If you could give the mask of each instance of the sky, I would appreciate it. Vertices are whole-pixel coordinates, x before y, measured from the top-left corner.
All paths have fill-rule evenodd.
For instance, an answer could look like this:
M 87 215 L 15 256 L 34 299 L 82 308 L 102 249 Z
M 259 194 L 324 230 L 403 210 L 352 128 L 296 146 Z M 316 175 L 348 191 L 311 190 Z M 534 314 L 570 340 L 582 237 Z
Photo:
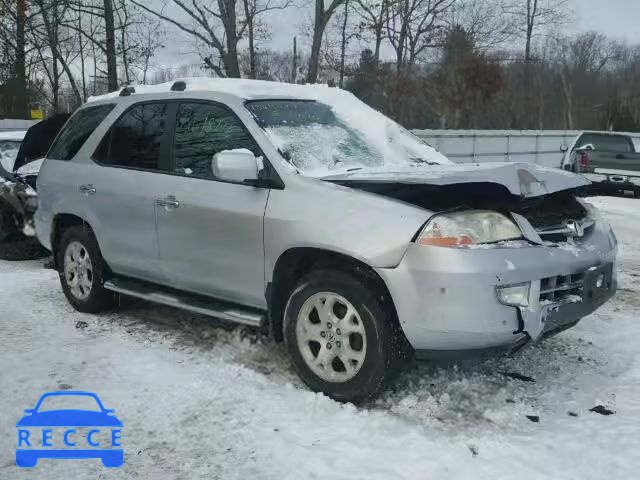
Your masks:
M 576 23 L 577 30 L 597 30 L 609 36 L 619 39 L 625 39 L 631 42 L 640 42 L 640 0 L 572 0 L 572 6 L 577 16 Z
M 640 43 L 640 0 L 569 0 L 570 7 L 574 12 L 566 28 L 567 33 L 575 33 L 592 30 L 596 30 L 610 37 L 620 40 L 625 40 L 632 43 Z M 275 50 L 286 50 L 291 49 L 293 35 L 297 36 L 299 48 L 308 48 L 309 39 L 305 34 L 305 25 L 310 25 L 311 17 L 311 0 L 299 0 L 294 3 L 308 7 L 292 7 L 283 12 L 277 11 L 270 12 L 268 22 L 271 28 L 271 39 L 266 45 Z M 154 63 L 162 66 L 177 65 L 188 63 L 199 64 L 199 59 L 195 51 L 194 43 L 188 35 L 171 30 L 166 47 L 157 54 Z M 149 3 L 159 3 L 161 0 L 149 0 Z

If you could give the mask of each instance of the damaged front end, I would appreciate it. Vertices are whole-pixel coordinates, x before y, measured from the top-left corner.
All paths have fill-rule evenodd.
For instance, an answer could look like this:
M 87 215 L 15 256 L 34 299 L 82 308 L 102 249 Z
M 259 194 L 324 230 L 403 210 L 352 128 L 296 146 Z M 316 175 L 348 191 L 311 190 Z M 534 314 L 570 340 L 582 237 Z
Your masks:
M 344 178 L 330 180 L 342 185 L 380 195 L 424 208 L 429 219 L 411 242 L 399 266 L 376 269 L 388 286 L 405 334 L 419 356 L 444 358 L 482 354 L 495 351 L 514 351 L 532 340 L 541 339 L 570 327 L 605 303 L 617 291 L 615 267 L 617 243 L 609 225 L 581 196 L 588 194 L 588 185 L 569 177 L 567 188 L 562 188 L 561 179 L 541 178 L 523 168 L 511 165 L 501 172 L 518 170 L 514 182 L 501 184 L 488 178 L 450 182 L 442 178 L 412 178 L 408 181 Z M 499 229 L 466 229 L 469 217 L 487 220 Z M 486 214 L 492 212 L 509 219 L 512 229 Z M 542 188 L 531 189 L 532 184 Z
M 35 237 L 34 215 L 37 208 L 37 193 L 33 187 L 28 183 L 27 179 L 16 174 L 0 177 L 0 201 L 4 201 L 5 214 L 11 215 L 13 222 L 16 231 L 27 237 Z M 11 233 L 11 229 L 7 225 L 3 225 L 6 230 L 4 233 L 5 236 Z M 2 238 L 2 233 L 0 233 L 0 238 Z
M 36 237 L 34 217 L 38 205 L 37 194 L 35 187 L 35 175 L 23 175 L 16 173 L 10 173 L 0 167 L 0 259 L 9 260 L 23 260 L 37 257 L 42 253 L 42 249 Z

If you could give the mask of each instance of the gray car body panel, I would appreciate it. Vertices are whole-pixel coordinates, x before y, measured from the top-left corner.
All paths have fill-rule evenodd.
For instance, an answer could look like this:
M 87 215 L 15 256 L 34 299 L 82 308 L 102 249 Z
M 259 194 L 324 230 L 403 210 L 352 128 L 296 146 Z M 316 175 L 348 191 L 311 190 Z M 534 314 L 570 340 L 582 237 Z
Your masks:
M 410 204 L 326 181 L 343 179 L 382 182 L 447 184 L 485 182 L 502 184 L 514 195 L 529 197 L 579 187 L 588 183 L 575 174 L 524 164 L 470 165 L 438 165 L 391 173 L 361 171 L 319 179 L 301 175 L 280 154 L 244 106 L 245 99 L 234 95 L 204 91 L 188 91 L 137 95 L 103 100 L 116 106 L 71 161 L 45 160 L 39 178 L 40 207 L 36 215 L 37 234 L 45 247 L 51 248 L 51 225 L 56 214 L 74 214 L 88 222 L 94 230 L 105 259 L 114 272 L 189 291 L 266 309 L 265 289 L 273 279 L 274 266 L 284 253 L 295 248 L 312 248 L 338 253 L 361 261 L 376 270 L 390 291 L 403 329 L 410 343 L 417 349 L 475 349 L 513 343 L 524 336 L 540 337 L 542 307 L 533 300 L 530 309 L 523 313 L 527 329 L 516 333 L 518 318 L 515 308 L 500 304 L 495 297 L 495 286 L 532 280 L 532 296 L 540 279 L 565 272 L 576 272 L 599 263 L 616 261 L 607 223 L 600 220 L 594 231 L 573 250 L 534 244 L 524 248 L 455 249 L 421 246 L 411 241 L 434 212 Z M 91 161 L 91 156 L 109 127 L 131 104 L 155 100 L 203 100 L 221 103 L 232 109 L 246 126 L 284 183 L 284 189 L 264 189 L 251 186 L 103 166 Z M 169 194 L 192 205 L 182 219 L 155 206 L 154 199 Z M 77 191 L 80 184 L 93 184 L 98 192 L 90 198 Z M 220 207 L 206 209 L 214 201 Z M 192 195 L 185 193 L 192 186 Z

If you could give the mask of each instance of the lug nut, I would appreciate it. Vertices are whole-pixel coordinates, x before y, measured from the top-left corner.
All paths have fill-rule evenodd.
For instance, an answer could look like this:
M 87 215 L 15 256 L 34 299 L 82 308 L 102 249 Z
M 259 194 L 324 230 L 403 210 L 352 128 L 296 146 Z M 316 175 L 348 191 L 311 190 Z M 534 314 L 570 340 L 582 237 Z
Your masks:
M 326 335 L 327 334 L 323 331 L 321 331 L 320 334 L 320 336 L 324 338 Z
M 341 347 L 341 343 L 342 342 L 338 341 L 337 340 L 336 345 L 339 349 Z
M 338 327 L 338 329 L 336 329 L 336 333 L 337 335 L 341 335 L 341 331 Z
M 332 344 L 330 343 L 328 343 L 326 347 L 327 349 L 331 349 L 332 348 Z
M 332 326 L 331 322 L 327 322 L 327 328 L 331 329 L 332 327 Z

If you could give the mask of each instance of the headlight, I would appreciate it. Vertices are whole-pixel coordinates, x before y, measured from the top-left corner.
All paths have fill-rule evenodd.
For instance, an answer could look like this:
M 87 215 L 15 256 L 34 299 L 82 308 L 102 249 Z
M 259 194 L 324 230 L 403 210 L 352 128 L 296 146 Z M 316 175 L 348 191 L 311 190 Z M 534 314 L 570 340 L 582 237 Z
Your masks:
M 522 239 L 522 233 L 515 223 L 503 214 L 493 211 L 479 210 L 466 211 L 447 213 L 434 216 L 426 225 L 416 240 L 418 244 L 446 247 L 457 247 L 478 244 L 483 244 L 509 240 Z

